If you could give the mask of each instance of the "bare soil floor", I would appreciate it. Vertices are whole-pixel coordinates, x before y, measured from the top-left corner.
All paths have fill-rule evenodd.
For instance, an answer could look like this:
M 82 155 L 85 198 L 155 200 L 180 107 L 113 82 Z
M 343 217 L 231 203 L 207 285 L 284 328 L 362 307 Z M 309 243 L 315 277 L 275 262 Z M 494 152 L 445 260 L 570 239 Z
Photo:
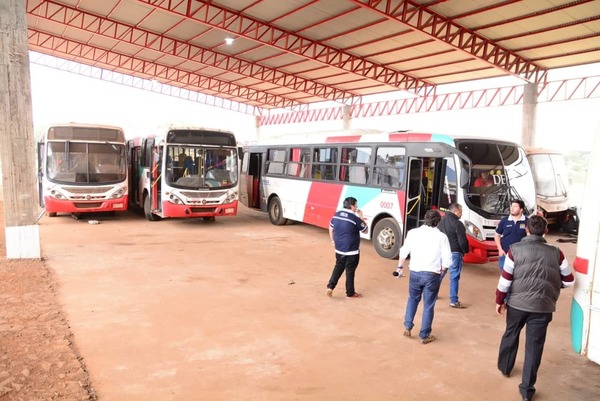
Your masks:
M 439 400 L 520 400 L 518 392 L 523 356 L 521 350 L 513 376 L 505 380 L 496 369 L 497 349 L 505 322 L 494 313 L 494 293 L 499 273 L 495 264 L 465 266 L 461 283 L 461 299 L 469 308 L 460 311 L 448 307 L 448 280 L 443 283 L 434 323 L 435 342 L 423 346 L 416 338 L 402 338 L 403 319 L 409 278 L 396 279 L 391 276 L 396 262 L 379 258 L 368 241 L 363 241 L 360 267 L 357 272 L 357 290 L 365 295 L 362 299 L 345 300 L 342 279 L 332 299 L 325 297 L 325 286 L 335 260 L 326 230 L 301 224 L 273 227 L 265 214 L 241 208 L 237 217 L 208 222 L 200 220 L 166 220 L 151 223 L 135 212 L 97 218 L 101 224 L 91 225 L 86 218 L 77 221 L 66 215 L 40 220 L 43 262 L 0 260 L 0 400 L 212 400 L 276 401 L 297 400 Z M 549 333 L 539 375 L 536 400 L 594 401 L 600 398 L 600 367 L 573 353 L 570 344 L 569 317 L 572 289 L 563 290 Z M 572 262 L 575 254 L 575 244 L 560 244 Z M 0 249 L 5 256 L 2 231 Z M 548 236 L 552 244 L 559 236 Z M 420 326 L 420 309 L 416 329 Z

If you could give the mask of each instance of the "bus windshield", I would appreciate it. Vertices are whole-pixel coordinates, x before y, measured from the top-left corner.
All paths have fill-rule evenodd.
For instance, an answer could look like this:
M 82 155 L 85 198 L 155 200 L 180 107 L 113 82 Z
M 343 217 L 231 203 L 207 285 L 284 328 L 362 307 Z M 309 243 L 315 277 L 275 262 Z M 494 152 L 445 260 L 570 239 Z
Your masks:
M 527 159 L 523 151 L 517 146 L 510 144 L 485 141 L 475 141 L 463 140 L 458 142 L 458 148 L 472 160 L 471 175 L 466 200 L 474 210 L 478 210 L 485 216 L 490 217 L 506 215 L 509 213 L 511 199 L 520 199 L 524 201 L 526 208 L 526 214 L 532 213 L 535 209 L 535 192 L 532 176 Z
M 165 168 L 167 184 L 178 188 L 200 189 L 201 188 L 230 188 L 236 185 L 238 180 L 238 163 L 237 150 L 234 148 L 218 148 L 184 145 L 169 145 L 166 150 L 167 158 L 167 163 Z
M 528 156 L 535 180 L 537 194 L 545 197 L 565 197 L 568 193 L 568 171 L 562 154 L 547 154 L 532 154 Z
M 87 183 L 100 184 L 106 184 L 124 181 L 126 177 L 127 166 L 125 146 L 120 144 L 102 143 L 86 143 L 65 141 L 53 142 L 47 144 L 46 166 L 48 179 L 56 183 L 71 184 L 83 184 Z

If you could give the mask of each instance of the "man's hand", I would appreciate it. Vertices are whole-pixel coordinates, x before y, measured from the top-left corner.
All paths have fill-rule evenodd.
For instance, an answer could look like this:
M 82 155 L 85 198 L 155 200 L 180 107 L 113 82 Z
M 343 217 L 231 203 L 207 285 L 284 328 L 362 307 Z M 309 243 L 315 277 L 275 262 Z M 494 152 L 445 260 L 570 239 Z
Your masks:
M 496 311 L 497 315 L 502 316 L 504 316 L 504 312 L 506 309 L 506 304 L 496 304 Z

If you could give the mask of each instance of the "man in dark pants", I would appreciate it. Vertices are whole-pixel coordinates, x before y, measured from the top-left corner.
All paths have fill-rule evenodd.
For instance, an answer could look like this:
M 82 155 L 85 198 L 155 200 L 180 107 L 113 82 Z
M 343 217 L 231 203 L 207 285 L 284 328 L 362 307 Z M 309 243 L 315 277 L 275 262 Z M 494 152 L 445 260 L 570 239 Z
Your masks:
M 543 217 L 535 215 L 529 218 L 526 229 L 528 235 L 517 243 L 510 245 L 496 292 L 496 313 L 501 316 L 506 309 L 506 329 L 499 346 L 498 368 L 505 377 L 509 377 L 514 366 L 518 350 L 520 331 L 526 326 L 525 356 L 522 375 L 522 381 L 519 388 L 523 401 L 531 400 L 535 392 L 535 385 L 544 347 L 548 325 L 552 319 L 561 288 L 572 285 L 574 278 L 569 268 L 568 263 L 561 250 L 548 244 L 543 237 L 547 230 L 547 222 Z M 509 292 L 510 296 L 505 305 L 505 298 Z
M 448 208 L 448 212 L 442 217 L 437 227 L 441 232 L 445 234 L 448 238 L 452 254 L 452 263 L 449 268 L 450 282 L 450 300 L 449 307 L 461 309 L 466 308 L 459 300 L 458 294 L 459 286 L 459 282 L 463 264 L 463 255 L 469 251 L 469 246 L 464 225 L 460 220 L 462 213 L 462 206 L 455 202 L 450 204 Z M 445 270 L 441 275 L 440 281 L 442 281 L 446 274 Z
M 335 213 L 330 223 L 329 232 L 332 243 L 335 249 L 336 262 L 330 279 L 327 285 L 326 295 L 332 298 L 332 294 L 343 272 L 346 271 L 346 298 L 359 298 L 363 295 L 356 292 L 354 286 L 355 271 L 358 266 L 359 262 L 360 232 L 367 233 L 368 227 L 364 221 L 362 213 L 358 208 L 357 201 L 354 197 L 347 197 L 343 203 L 343 209 Z

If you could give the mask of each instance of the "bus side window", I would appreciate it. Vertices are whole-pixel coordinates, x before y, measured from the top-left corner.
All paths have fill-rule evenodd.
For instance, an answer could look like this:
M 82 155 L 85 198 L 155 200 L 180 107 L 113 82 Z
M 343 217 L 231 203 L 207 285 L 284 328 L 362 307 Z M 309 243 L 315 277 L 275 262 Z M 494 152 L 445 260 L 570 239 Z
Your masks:
M 349 167 L 349 180 L 347 180 L 351 183 L 362 184 L 366 184 L 367 182 L 367 178 L 366 167 L 359 165 L 352 165 L 350 166 Z

